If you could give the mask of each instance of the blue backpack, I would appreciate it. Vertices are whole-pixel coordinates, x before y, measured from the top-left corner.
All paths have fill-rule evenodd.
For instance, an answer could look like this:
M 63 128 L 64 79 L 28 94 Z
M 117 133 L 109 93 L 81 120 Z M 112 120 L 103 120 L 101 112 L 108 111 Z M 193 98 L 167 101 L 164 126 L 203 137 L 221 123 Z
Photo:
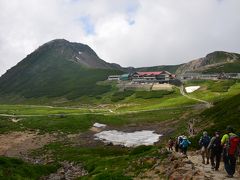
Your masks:
M 189 146 L 189 141 L 187 139 L 183 139 L 182 143 L 181 143 L 183 148 L 185 148 Z
M 202 136 L 200 141 L 200 145 L 201 147 L 204 146 L 205 148 L 209 145 L 211 138 L 208 136 Z

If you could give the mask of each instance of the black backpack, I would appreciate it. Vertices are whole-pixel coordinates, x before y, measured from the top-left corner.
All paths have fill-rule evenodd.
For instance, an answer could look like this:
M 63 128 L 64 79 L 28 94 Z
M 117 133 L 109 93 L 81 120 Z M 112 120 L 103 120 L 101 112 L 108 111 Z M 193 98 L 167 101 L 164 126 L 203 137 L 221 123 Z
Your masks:
M 222 151 L 222 148 L 221 141 L 220 137 L 216 137 L 214 141 L 213 142 L 211 147 L 213 151 Z

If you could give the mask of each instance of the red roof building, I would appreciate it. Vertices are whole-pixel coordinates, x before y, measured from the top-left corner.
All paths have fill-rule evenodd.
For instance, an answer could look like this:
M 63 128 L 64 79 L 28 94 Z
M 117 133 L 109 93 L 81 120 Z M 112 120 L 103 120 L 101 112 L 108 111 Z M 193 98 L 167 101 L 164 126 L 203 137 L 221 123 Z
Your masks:
M 162 74 L 166 74 L 170 75 L 172 74 L 166 71 L 157 71 L 155 72 L 135 72 L 140 76 L 157 76 Z

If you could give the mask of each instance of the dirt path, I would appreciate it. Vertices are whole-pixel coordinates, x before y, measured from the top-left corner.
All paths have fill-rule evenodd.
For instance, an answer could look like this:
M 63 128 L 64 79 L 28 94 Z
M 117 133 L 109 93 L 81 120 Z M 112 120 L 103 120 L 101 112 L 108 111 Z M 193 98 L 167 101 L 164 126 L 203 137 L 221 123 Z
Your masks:
M 180 154 L 181 153 L 172 152 L 172 157 L 171 155 L 170 162 L 172 163 L 165 163 L 169 165 L 165 167 L 165 171 L 171 169 L 169 179 L 171 180 L 180 179 L 207 180 L 229 180 L 227 179 L 239 180 L 240 178 L 240 174 L 239 170 L 240 170 L 238 166 L 236 167 L 236 171 L 233 178 L 229 178 L 225 176 L 227 176 L 227 174 L 224 168 L 224 164 L 221 160 L 219 171 L 212 170 L 210 164 L 202 164 L 202 158 L 200 154 L 196 152 L 188 152 L 188 156 L 187 157 Z
M 180 93 L 187 98 L 193 100 L 206 104 L 207 109 L 208 108 L 212 107 L 212 104 L 208 102 L 207 101 L 192 97 L 186 94 L 184 90 L 184 86 L 182 85 L 180 88 Z
M 188 157 L 188 158 L 193 164 L 195 169 L 203 173 L 204 175 L 203 179 L 219 180 L 232 179 L 236 179 L 234 180 L 240 179 L 240 176 L 238 172 L 235 173 L 234 178 L 227 178 L 226 176 L 227 174 L 224 168 L 224 165 L 222 161 L 220 165 L 219 171 L 215 171 L 211 169 L 211 165 L 209 163 L 208 165 L 202 164 L 202 160 L 200 155 L 196 155 L 195 153 L 191 153 Z

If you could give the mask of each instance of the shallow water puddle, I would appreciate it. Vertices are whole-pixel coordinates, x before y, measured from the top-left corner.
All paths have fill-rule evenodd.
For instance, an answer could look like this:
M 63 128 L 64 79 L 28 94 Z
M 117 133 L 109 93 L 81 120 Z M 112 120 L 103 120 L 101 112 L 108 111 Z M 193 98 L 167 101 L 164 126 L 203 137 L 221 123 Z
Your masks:
M 159 141 L 159 137 L 163 136 L 160 134 L 154 133 L 154 131 L 145 130 L 141 131 L 137 131 L 128 133 L 115 130 L 110 130 L 108 131 L 103 131 L 99 133 L 95 134 L 95 139 L 103 141 L 105 143 L 111 143 L 114 145 L 122 145 L 128 147 L 134 147 L 142 145 L 152 145 L 156 142 Z

